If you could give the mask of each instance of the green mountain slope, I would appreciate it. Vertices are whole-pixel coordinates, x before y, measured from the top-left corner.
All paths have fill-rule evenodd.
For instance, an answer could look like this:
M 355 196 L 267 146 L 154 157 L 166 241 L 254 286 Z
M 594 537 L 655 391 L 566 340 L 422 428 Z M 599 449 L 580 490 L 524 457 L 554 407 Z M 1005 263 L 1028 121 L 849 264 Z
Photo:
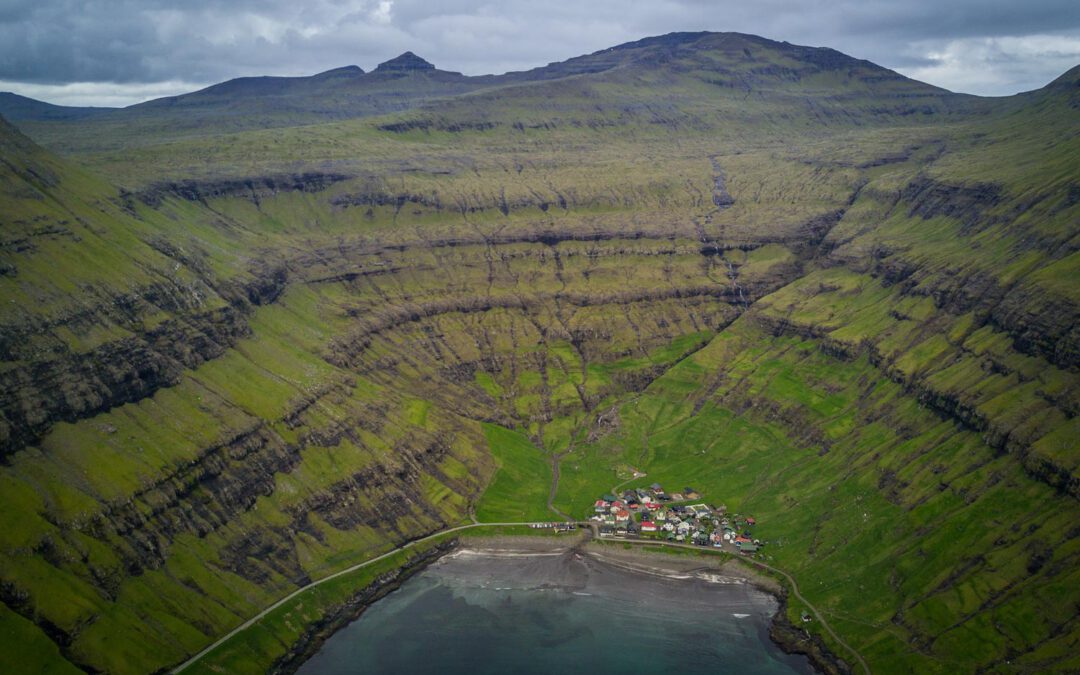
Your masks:
M 115 113 L 134 124 L 23 122 L 24 131 L 71 156 L 60 160 L 3 123 L 3 246 L 0 260 L 2 508 L 12 524 L 0 538 L 5 668 L 37 663 L 112 672 L 147 672 L 179 663 L 286 592 L 407 540 L 470 518 L 535 518 L 546 512 L 553 458 L 560 466 L 555 506 L 579 517 L 633 466 L 666 484 L 693 485 L 732 508 L 757 514 L 768 554 L 878 672 L 1075 669 L 1077 583 L 1080 219 L 1076 69 L 1040 91 L 994 101 L 954 95 L 835 52 L 733 34 L 678 34 L 643 40 L 525 73 L 487 78 L 450 77 L 407 57 L 369 75 L 348 69 L 297 81 L 247 80 Z M 342 92 L 377 80 L 410 111 L 372 117 Z M 294 637 L 244 653 L 256 672 L 286 654 Z M 184 106 L 207 115 L 180 135 L 160 132 Z M 428 95 L 435 80 L 483 85 Z M 327 109 L 339 92 L 338 122 L 309 123 Z M 211 654 L 205 668 L 236 668 Z
M 3 537 L 4 669 L 9 673 L 58 654 L 86 668 L 139 673 L 177 659 L 288 588 L 417 534 L 457 520 L 490 471 L 480 425 L 439 410 L 419 416 L 424 404 L 400 393 L 387 392 L 319 358 L 326 335 L 339 328 L 302 289 L 285 289 L 288 273 L 282 265 L 253 258 L 255 240 L 267 244 L 265 235 L 231 226 L 210 210 L 171 199 L 152 211 L 42 152 L 4 125 L 5 203 L 3 425 L 3 508 L 8 520 Z M 27 621 L 42 631 L 29 642 Z

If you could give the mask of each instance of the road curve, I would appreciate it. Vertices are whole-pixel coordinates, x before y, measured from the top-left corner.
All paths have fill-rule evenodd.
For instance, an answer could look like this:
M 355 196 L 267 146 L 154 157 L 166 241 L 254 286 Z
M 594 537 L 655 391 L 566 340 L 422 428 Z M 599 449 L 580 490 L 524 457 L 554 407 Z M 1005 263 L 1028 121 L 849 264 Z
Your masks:
M 446 529 L 406 543 L 383 554 L 339 571 L 310 583 L 297 589 L 268 607 L 238 626 L 228 633 L 172 670 L 173 674 L 182 672 L 238 633 L 248 628 L 274 610 L 306 591 L 334 579 L 377 562 L 426 541 L 451 533 L 479 527 L 497 527 L 524 526 L 536 521 L 524 522 L 475 523 Z

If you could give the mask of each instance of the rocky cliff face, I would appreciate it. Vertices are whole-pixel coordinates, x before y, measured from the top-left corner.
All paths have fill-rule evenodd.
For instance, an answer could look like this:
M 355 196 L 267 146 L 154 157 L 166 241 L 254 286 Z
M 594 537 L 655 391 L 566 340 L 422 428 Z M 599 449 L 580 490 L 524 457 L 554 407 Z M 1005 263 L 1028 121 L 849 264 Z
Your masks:
M 157 390 L 178 384 L 184 372 L 222 355 L 241 338 L 251 334 L 244 317 L 261 302 L 271 302 L 284 286 L 284 269 L 278 269 L 277 274 L 241 289 L 228 306 L 206 312 L 188 311 L 172 303 L 170 295 L 178 289 L 149 289 L 140 297 L 128 299 L 133 315 L 140 304 L 179 314 L 148 330 L 134 332 L 131 336 L 78 353 L 59 348 L 45 358 L 25 357 L 20 347 L 27 344 L 26 336 L 71 329 L 80 321 L 100 321 L 107 308 L 44 325 L 7 327 L 0 337 L 0 345 L 8 345 L 4 360 L 13 365 L 0 374 L 0 417 L 0 455 L 7 455 L 38 441 L 57 422 L 73 422 L 153 395 Z

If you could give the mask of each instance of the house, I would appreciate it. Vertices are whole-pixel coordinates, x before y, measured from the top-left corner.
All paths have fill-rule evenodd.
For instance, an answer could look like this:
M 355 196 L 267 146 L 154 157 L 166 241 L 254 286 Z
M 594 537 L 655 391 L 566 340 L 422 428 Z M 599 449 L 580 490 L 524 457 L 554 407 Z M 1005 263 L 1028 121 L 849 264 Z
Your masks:
M 607 512 L 610 506 L 610 503 L 604 500 L 597 500 L 594 504 L 594 511 L 598 513 L 602 513 Z
M 601 497 L 604 501 L 610 502 L 608 503 L 614 502 L 619 498 L 614 495 L 610 494 L 606 494 Z
M 676 501 L 682 501 L 684 500 L 684 496 L 680 493 L 675 493 L 670 496 L 670 499 Z
M 675 529 L 675 525 L 671 522 L 666 522 L 662 525 L 662 529 L 668 532 L 673 532 Z
M 614 535 L 615 531 L 613 527 L 609 525 L 604 525 L 599 528 L 599 537 L 609 537 Z
M 753 553 L 758 551 L 758 547 L 752 543 L 746 543 L 739 547 L 740 552 L 744 554 Z
M 701 495 L 697 491 L 690 487 L 684 487 L 683 494 L 686 499 L 690 500 L 699 499 Z
M 623 523 L 627 522 L 630 518 L 630 512 L 625 509 L 613 509 L 612 514 L 614 517 L 616 523 Z
M 655 483 L 651 484 L 650 489 L 655 493 L 663 493 L 664 491 L 662 487 L 659 483 L 653 482 Z
M 734 541 L 737 546 L 739 546 L 753 543 L 751 539 L 745 536 L 739 535 L 734 538 Z
M 751 517 L 747 517 L 746 519 L 746 523 L 748 526 L 752 526 L 756 525 L 756 522 L 755 518 Z
M 641 524 L 641 532 L 656 532 L 658 528 L 655 522 L 649 521 L 643 521 Z
M 655 513 L 655 520 L 659 522 L 666 521 L 668 517 L 666 510 L 660 510 Z

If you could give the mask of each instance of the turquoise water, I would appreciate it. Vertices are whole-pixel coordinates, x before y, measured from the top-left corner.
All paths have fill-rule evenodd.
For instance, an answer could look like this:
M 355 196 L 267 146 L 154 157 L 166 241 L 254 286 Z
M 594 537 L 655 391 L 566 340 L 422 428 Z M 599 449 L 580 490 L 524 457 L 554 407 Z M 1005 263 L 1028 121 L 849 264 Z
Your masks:
M 520 556 L 458 555 L 436 563 L 375 604 L 358 619 L 331 637 L 319 652 L 297 671 L 302 675 L 350 675 L 364 673 L 438 673 L 443 675 L 505 673 L 702 673 L 779 674 L 814 672 L 805 658 L 785 655 L 768 639 L 768 623 L 777 609 L 777 600 L 743 583 L 715 583 L 699 578 L 676 579 L 628 570 L 591 557 L 569 554 Z

